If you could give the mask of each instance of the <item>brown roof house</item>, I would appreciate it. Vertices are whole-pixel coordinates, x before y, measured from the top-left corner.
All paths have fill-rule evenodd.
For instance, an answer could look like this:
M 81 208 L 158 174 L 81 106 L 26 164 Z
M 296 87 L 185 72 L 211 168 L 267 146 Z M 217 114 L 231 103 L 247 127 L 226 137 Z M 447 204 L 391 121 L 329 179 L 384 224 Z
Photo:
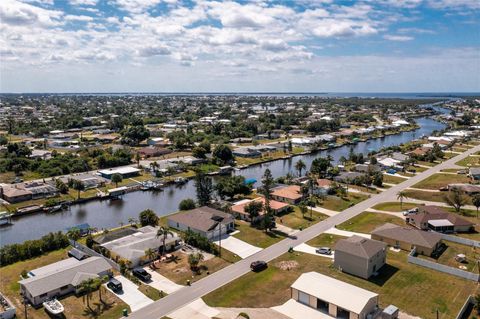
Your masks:
M 410 251 L 414 248 L 416 248 L 416 253 L 428 256 L 432 255 L 439 247 L 442 241 L 442 235 L 434 232 L 429 232 L 411 228 L 396 225 L 389 223 L 387 223 L 375 229 L 371 234 L 372 239 L 384 242 L 390 246 L 402 249 L 403 250 Z
M 231 207 L 232 212 L 234 216 L 242 220 L 250 221 L 250 215 L 245 211 L 245 207 L 254 201 L 263 203 L 261 204 L 265 206 L 265 200 L 263 197 L 259 197 L 252 200 L 243 200 L 237 203 Z M 289 206 L 289 204 L 273 200 L 270 200 L 270 207 L 274 214 L 279 214 L 287 210 Z M 263 219 L 265 213 L 263 207 L 257 218 L 255 218 L 254 222 Z
M 447 212 L 443 208 L 436 206 L 429 205 L 427 206 L 420 206 L 417 214 L 409 215 L 406 219 L 407 223 L 412 225 L 419 229 L 426 230 L 431 230 L 439 232 L 468 232 L 472 230 L 474 226 L 473 223 L 455 214 Z
M 215 209 L 206 206 L 195 208 L 195 209 L 183 212 L 168 217 L 168 226 L 183 231 L 191 231 L 199 234 L 209 239 L 213 239 L 219 236 L 234 230 L 234 217 L 231 215 Z
M 297 204 L 301 202 L 303 198 L 303 195 L 301 194 L 301 190 L 300 186 L 296 185 L 289 185 L 291 186 L 286 186 L 278 188 L 273 190 L 272 194 L 271 194 L 273 199 L 279 201 L 291 204 Z
M 172 150 L 164 148 L 156 147 L 145 147 L 141 149 L 138 152 L 141 156 L 145 158 L 152 157 L 157 157 L 165 155 L 172 153 Z
M 334 266 L 340 269 L 344 272 L 366 279 L 367 279 L 376 273 L 379 269 L 385 265 L 386 261 L 386 250 L 387 244 L 376 240 L 373 240 L 355 235 L 349 238 L 340 240 L 335 244 Z

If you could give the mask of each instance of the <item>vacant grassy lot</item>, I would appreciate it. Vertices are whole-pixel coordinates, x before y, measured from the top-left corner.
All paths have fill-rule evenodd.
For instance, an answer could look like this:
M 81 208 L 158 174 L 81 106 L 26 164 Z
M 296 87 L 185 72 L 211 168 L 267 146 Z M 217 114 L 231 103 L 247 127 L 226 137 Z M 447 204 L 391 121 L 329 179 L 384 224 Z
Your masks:
M 480 166 L 480 157 L 476 156 L 469 156 L 463 159 L 455 163 L 458 165 L 468 167 L 475 167 Z
M 222 258 L 216 257 L 200 262 L 198 271 L 193 273 L 188 263 L 188 255 L 180 252 L 173 253 L 175 258 L 171 261 L 159 264 L 156 271 L 178 284 L 182 285 L 186 285 L 187 280 L 194 282 L 205 277 L 209 274 L 219 270 L 231 264 Z
M 338 240 L 346 238 L 341 236 L 328 234 L 322 234 L 307 242 L 307 245 L 308 244 L 315 247 L 328 247 L 333 248 Z
M 385 183 L 394 184 L 398 184 L 407 180 L 407 179 L 396 176 L 393 176 L 388 174 L 384 174 L 383 177 L 383 182 Z
M 445 251 L 440 255 L 438 259 L 435 259 L 431 257 L 421 256 L 420 257 L 428 260 L 452 267 L 457 268 L 462 266 L 467 268 L 459 268 L 468 271 L 478 273 L 478 267 L 477 262 L 480 258 L 480 251 L 476 250 L 471 247 L 455 243 L 448 241 L 444 241 L 447 247 Z M 466 257 L 466 262 L 461 263 L 455 260 L 455 257 L 459 254 L 464 254 Z
M 145 284 L 141 284 L 138 288 L 139 292 L 140 291 L 149 298 L 155 301 L 160 299 L 166 296 L 167 294 L 156 289 L 150 286 Z
M 433 174 L 427 178 L 421 181 L 413 186 L 415 188 L 432 189 L 437 190 L 442 187 L 445 187 L 449 184 L 454 183 L 467 183 L 471 180 L 467 176 L 463 175 L 458 175 L 446 174 L 436 173 L 438 174 Z
M 445 192 L 430 192 L 424 191 L 426 192 L 415 190 L 409 190 L 407 189 L 403 191 L 407 197 L 407 202 L 409 198 L 422 200 L 429 201 L 444 202 L 444 200 Z
M 280 215 L 276 218 L 276 222 L 278 223 L 294 229 L 303 229 L 327 218 L 328 216 L 315 211 L 308 208 L 308 210 L 304 217 L 303 217 L 300 209 L 295 206 L 294 211 L 286 214 Z
M 338 211 L 342 211 L 368 198 L 368 196 L 362 194 L 356 193 L 349 193 L 347 197 L 343 198 L 336 196 L 329 195 L 325 197 L 325 199 L 320 202 L 318 206 L 331 210 Z
M 395 212 L 399 212 L 417 207 L 420 205 L 418 204 L 404 202 L 402 206 L 399 202 L 385 202 L 376 205 L 372 207 L 374 209 L 386 211 Z
M 405 225 L 405 222 L 400 218 L 391 215 L 379 213 L 363 212 L 355 217 L 337 226 L 337 228 L 349 231 L 364 233 L 369 233 L 378 227 L 386 223 L 390 223 L 400 225 Z
M 271 261 L 268 269 L 259 273 L 249 273 L 220 288 L 204 297 L 205 302 L 211 306 L 230 307 L 269 307 L 279 305 L 290 299 L 290 286 L 302 273 L 312 271 L 318 272 L 380 294 L 380 305 L 384 307 L 393 304 L 413 315 L 425 318 L 434 318 L 437 308 L 442 319 L 453 318 L 460 309 L 468 295 L 473 293 L 477 288 L 475 283 L 452 276 L 413 265 L 407 263 L 407 256 L 405 252 L 394 253 L 389 251 L 387 259 L 388 265 L 383 268 L 380 275 L 374 279 L 369 281 L 343 273 L 333 268 L 331 259 L 301 253 L 285 254 Z M 286 262 L 298 265 L 287 270 L 283 270 L 279 267 Z
M 21 278 L 21 273 L 24 269 L 27 271 L 47 265 L 67 258 L 67 252 L 71 248 L 55 251 L 33 259 L 19 262 L 0 268 L 0 291 L 10 299 L 17 309 L 17 318 L 24 318 L 24 307 L 21 301 L 19 293 L 20 289 L 18 282 Z M 65 308 L 65 316 L 68 318 L 119 318 L 122 314 L 122 309 L 129 307 L 113 294 L 104 289 L 102 292 L 103 303 L 99 301 L 98 292 L 93 293 L 90 304 L 91 308 L 89 310 L 83 302 L 83 298 L 72 295 L 59 299 Z M 28 318 L 38 319 L 43 318 L 50 318 L 43 308 L 35 309 L 28 306 Z
M 236 221 L 236 229 L 240 231 L 240 232 L 232 236 L 258 247 L 265 248 L 285 238 L 286 235 L 282 233 L 273 231 L 265 233 L 262 229 L 250 226 L 250 224 L 244 221 Z
M 416 163 L 420 165 L 432 167 L 438 164 L 438 163 L 433 162 L 435 163 L 424 161 L 419 161 Z

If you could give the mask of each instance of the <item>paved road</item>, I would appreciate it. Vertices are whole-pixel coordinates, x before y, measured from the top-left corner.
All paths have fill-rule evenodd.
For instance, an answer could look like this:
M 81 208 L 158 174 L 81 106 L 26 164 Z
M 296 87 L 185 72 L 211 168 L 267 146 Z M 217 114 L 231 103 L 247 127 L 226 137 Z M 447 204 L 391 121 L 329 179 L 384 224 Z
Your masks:
M 174 293 L 130 314 L 128 318 L 153 318 L 160 318 L 177 309 L 197 299 L 243 275 L 250 271 L 249 266 L 252 261 L 259 260 L 270 261 L 287 252 L 289 247 L 297 246 L 315 237 L 329 229 L 354 217 L 371 207 L 379 203 L 387 201 L 396 201 L 396 194 L 403 189 L 410 187 L 429 176 L 443 169 L 451 167 L 456 162 L 474 153 L 480 151 L 480 145 L 479 145 L 438 165 L 410 178 L 399 184 L 390 188 L 385 191 L 355 205 L 338 214 L 337 214 L 302 231 L 297 233 L 297 239 L 287 238 L 257 253 L 212 274 L 192 284 L 192 286 L 183 288 Z

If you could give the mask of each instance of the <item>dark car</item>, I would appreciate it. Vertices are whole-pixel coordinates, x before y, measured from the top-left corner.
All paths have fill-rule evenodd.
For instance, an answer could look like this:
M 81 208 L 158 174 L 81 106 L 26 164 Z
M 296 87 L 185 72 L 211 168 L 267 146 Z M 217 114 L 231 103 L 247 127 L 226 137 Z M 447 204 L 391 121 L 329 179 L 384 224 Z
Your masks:
M 120 291 L 124 290 L 123 289 L 122 283 L 116 279 L 115 278 L 111 278 L 107 284 L 107 287 L 111 289 L 111 290 L 115 292 Z
M 134 268 L 132 272 L 133 275 L 145 282 L 147 282 L 151 280 L 151 276 L 145 269 L 138 267 L 140 268 Z
M 326 255 L 331 255 L 332 253 L 331 249 L 328 247 L 321 247 L 319 248 L 315 249 L 316 253 Z
M 252 271 L 256 272 L 261 271 L 267 268 L 268 266 L 266 262 L 264 261 L 255 261 L 251 263 L 250 267 Z

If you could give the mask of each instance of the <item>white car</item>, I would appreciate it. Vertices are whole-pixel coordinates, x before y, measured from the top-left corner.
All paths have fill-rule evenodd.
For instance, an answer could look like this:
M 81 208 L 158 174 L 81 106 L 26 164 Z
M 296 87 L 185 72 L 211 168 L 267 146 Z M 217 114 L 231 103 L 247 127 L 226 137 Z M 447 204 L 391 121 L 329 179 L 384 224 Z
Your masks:
M 414 209 L 407 210 L 402 212 L 403 215 L 406 216 L 410 215 L 415 214 L 418 212 L 418 208 L 412 208 Z

